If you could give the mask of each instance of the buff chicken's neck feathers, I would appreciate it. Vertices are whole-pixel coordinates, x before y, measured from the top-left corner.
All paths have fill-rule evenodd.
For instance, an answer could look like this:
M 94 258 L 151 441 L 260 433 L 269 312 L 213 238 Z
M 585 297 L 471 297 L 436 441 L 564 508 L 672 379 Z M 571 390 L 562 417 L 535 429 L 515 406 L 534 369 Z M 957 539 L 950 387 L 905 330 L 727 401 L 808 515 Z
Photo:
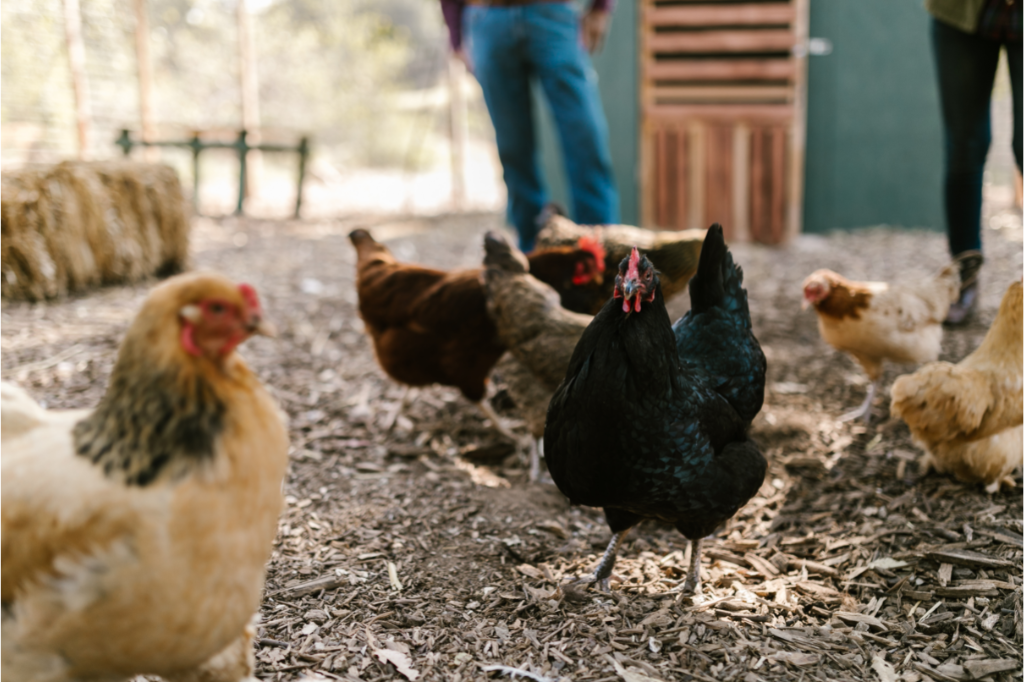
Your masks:
M 23 391 L 3 387 L 2 528 L 3 673 L 16 680 L 63 680 L 155 674 L 171 678 L 195 673 L 211 680 L 238 680 L 252 674 L 251 632 L 245 626 L 259 606 L 265 567 L 276 534 L 288 445 L 284 419 L 270 395 L 234 349 L 251 334 L 268 332 L 254 290 L 213 274 L 189 274 L 170 279 L 152 292 L 124 338 L 106 393 L 93 412 L 42 411 Z M 6 432 L 9 423 L 20 425 L 21 431 Z

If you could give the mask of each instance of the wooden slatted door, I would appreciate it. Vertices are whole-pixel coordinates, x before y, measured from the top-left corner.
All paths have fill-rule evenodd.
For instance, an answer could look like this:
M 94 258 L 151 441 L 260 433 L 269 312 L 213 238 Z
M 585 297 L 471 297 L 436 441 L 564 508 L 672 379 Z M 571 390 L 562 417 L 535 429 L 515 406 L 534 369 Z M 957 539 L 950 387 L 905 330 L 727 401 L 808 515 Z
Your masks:
M 801 225 L 805 115 L 806 52 L 808 0 L 739 1 L 705 0 L 640 0 L 641 89 L 641 180 L 643 224 L 666 229 L 698 228 L 720 221 L 729 239 L 779 243 L 798 233 Z

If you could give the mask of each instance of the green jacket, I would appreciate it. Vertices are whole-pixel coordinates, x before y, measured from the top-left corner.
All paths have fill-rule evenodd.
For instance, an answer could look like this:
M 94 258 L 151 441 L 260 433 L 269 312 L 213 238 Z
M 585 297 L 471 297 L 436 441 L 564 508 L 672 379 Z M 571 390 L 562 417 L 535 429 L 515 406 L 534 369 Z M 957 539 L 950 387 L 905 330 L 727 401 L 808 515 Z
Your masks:
M 925 0 L 925 8 L 937 19 L 958 29 L 971 34 L 975 33 L 977 29 L 980 13 L 985 0 Z

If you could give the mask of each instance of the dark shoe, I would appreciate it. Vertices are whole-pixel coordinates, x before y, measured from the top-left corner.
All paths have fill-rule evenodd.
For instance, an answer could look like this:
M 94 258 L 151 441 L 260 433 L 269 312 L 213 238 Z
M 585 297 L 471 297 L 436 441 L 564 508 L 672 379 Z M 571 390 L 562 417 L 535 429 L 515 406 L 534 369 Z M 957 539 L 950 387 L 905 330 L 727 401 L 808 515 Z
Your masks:
M 945 322 L 948 325 L 955 326 L 965 324 L 971 317 L 977 304 L 979 292 L 979 272 L 984 260 L 980 252 L 976 251 L 969 251 L 957 255 L 955 259 L 959 264 L 960 268 L 961 289 L 958 300 L 950 306 Z
M 974 311 L 978 297 L 978 285 L 977 280 L 972 284 L 961 289 L 959 298 L 955 303 L 950 306 L 945 322 L 945 324 L 952 326 L 962 325 L 968 322 Z

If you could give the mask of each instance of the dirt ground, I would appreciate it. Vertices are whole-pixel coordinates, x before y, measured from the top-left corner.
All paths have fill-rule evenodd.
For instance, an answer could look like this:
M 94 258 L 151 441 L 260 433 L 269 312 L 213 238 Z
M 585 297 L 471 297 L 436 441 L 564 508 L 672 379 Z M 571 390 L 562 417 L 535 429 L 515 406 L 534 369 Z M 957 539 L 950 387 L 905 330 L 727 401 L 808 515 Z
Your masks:
M 828 266 L 854 278 L 897 280 L 928 276 L 947 259 L 941 234 L 874 229 L 826 237 L 805 236 L 783 249 L 738 244 L 733 251 L 746 273 L 755 330 L 768 358 L 768 392 L 753 432 L 771 462 L 760 494 L 704 547 L 705 602 L 694 604 L 667 593 L 685 577 L 689 544 L 673 529 L 645 522 L 623 547 L 610 594 L 590 593 L 581 602 L 563 598 L 558 583 L 593 569 L 610 536 L 599 510 L 571 507 L 552 485 L 529 484 L 519 456 L 453 388 L 424 388 L 389 435 L 379 426 L 402 392 L 377 366 L 355 309 L 354 254 L 346 233 L 366 225 L 402 259 L 443 267 L 477 266 L 482 254 L 482 233 L 500 222 L 494 214 L 403 220 L 292 222 L 197 219 L 193 236 L 194 263 L 255 285 L 281 337 L 253 340 L 242 350 L 291 417 L 292 461 L 286 484 L 287 503 L 268 574 L 257 652 L 259 678 L 288 681 L 306 676 L 343 680 L 423 679 L 460 681 L 504 676 L 490 666 L 506 666 L 537 679 L 643 682 L 649 680 L 918 680 L 1021 679 L 1022 485 L 993 495 L 936 474 L 920 477 L 907 428 L 888 416 L 888 398 L 877 398 L 871 426 L 836 422 L 836 416 L 861 402 L 867 383 L 856 364 L 820 341 L 813 312 L 800 310 L 800 280 L 816 268 Z M 53 408 L 92 407 L 103 391 L 121 337 L 148 288 L 106 288 L 88 296 L 42 305 L 3 302 L 1 372 Z M 985 233 L 982 311 L 970 326 L 945 333 L 942 359 L 958 361 L 980 343 L 1008 283 L 1023 273 L 1020 212 L 993 216 Z M 494 404 L 513 425 L 516 413 L 498 386 Z M 885 376 L 885 395 L 894 378 L 908 368 L 890 367 Z M 677 316 L 686 308 L 685 293 L 670 306 Z

